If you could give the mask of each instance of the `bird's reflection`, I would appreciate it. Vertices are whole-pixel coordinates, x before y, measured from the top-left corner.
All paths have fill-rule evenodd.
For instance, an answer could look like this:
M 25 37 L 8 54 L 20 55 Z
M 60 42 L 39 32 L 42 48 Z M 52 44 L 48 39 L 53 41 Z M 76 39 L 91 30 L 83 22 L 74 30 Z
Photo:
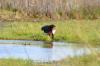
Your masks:
M 43 48 L 53 48 L 53 42 L 51 41 L 45 41 L 43 45 Z

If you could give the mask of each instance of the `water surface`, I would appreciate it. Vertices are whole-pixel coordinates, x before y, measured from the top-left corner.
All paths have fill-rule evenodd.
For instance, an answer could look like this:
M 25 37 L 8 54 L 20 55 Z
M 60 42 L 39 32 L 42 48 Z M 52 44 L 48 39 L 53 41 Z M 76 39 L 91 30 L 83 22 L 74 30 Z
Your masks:
M 47 42 L 37 41 L 21 40 L 0 40 L 0 58 L 12 58 L 17 59 L 15 58 L 20 59 L 30 59 L 37 62 L 46 62 L 59 61 L 64 59 L 68 57 L 73 57 L 87 55 L 92 53 L 92 50 L 96 49 L 94 48 L 92 48 L 92 49 L 87 46 L 85 45 L 75 44 L 71 43 L 57 42 Z

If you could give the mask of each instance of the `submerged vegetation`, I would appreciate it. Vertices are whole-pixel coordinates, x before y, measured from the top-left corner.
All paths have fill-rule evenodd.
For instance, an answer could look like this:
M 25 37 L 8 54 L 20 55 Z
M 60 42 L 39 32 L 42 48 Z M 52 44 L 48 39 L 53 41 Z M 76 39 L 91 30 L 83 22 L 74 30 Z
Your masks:
M 1 25 L 3 27 L 0 27 L 1 31 L 0 29 L 0 39 L 25 39 L 30 40 L 28 39 L 33 40 L 49 40 L 48 36 L 44 34 L 41 30 L 41 26 L 48 24 L 54 24 L 58 27 L 56 27 L 57 31 L 55 35 L 55 39 L 53 40 L 57 41 L 61 41 L 74 42 L 84 43 L 93 44 L 99 44 L 100 42 L 100 29 L 99 24 L 100 24 L 99 20 L 100 22 L 99 18 L 98 20 L 74 20 L 58 21 L 54 21 L 50 22 L 52 21 L 44 22 L 46 21 L 42 22 L 16 22 L 18 21 L 10 22 L 2 22 L 5 24 Z

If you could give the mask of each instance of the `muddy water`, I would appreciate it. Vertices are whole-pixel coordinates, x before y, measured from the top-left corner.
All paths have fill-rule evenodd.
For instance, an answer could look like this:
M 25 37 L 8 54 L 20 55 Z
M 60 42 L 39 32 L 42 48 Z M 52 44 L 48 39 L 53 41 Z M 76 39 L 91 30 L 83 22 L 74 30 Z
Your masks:
M 85 45 L 75 44 L 71 43 L 57 42 L 49 42 L 37 41 L 21 40 L 0 40 L 0 58 L 7 58 L 22 59 L 30 59 L 37 62 L 46 62 L 59 61 L 65 58 L 69 57 L 73 57 L 87 55 L 92 53 L 92 50 L 93 50 L 97 48 L 92 48 L 92 49 L 91 51 L 91 48 Z

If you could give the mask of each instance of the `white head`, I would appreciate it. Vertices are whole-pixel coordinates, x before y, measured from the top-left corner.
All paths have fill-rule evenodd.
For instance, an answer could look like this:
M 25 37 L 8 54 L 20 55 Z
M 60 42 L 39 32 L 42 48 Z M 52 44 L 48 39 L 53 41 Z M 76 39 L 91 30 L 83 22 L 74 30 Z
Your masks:
M 55 34 L 56 30 L 54 29 L 53 28 L 52 33 Z

